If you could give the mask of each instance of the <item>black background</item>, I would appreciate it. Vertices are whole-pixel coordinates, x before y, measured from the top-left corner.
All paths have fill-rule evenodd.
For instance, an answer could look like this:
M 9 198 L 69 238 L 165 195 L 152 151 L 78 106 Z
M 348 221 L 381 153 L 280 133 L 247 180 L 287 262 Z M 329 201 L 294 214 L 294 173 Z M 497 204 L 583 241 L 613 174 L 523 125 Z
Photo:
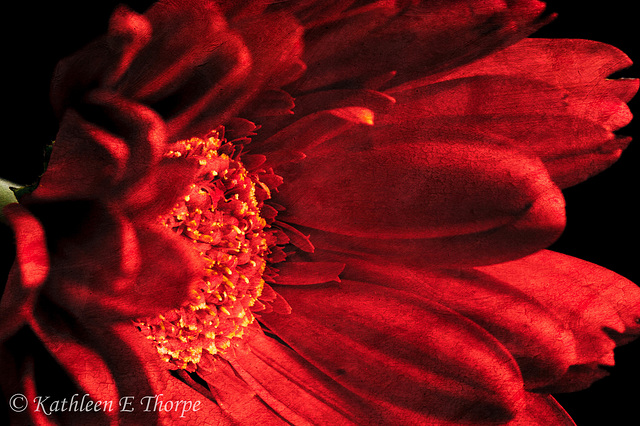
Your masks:
M 3 87 L 1 100 L 3 104 L 0 161 L 0 177 L 22 184 L 30 183 L 42 169 L 42 146 L 55 138 L 57 123 L 49 106 L 48 89 L 53 68 L 59 59 L 72 53 L 106 30 L 108 19 L 118 1 L 86 1 L 66 2 L 14 2 L 9 6 L 3 5 Z M 568 224 L 565 232 L 552 249 L 602 265 L 636 282 L 640 282 L 640 269 L 637 265 L 639 233 L 636 205 L 640 148 L 632 143 L 619 162 L 610 169 L 582 184 L 566 190 Z M 640 425 L 640 415 L 636 412 L 640 397 L 636 384 L 640 382 L 640 340 L 616 350 L 616 365 L 611 375 L 585 391 L 557 396 L 579 426 L 590 425 Z M 640 64 L 640 46 L 637 41 L 637 18 L 630 1 L 618 0 L 592 2 L 549 0 L 548 9 L 560 14 L 555 21 L 538 32 L 535 36 L 592 39 L 615 45 L 626 53 Z M 128 1 L 128 5 L 140 12 L 144 11 L 151 1 Z M 619 133 L 638 137 L 637 123 L 633 123 Z M 640 76 L 640 67 L 635 66 L 618 74 L 629 77 Z M 640 101 L 636 98 L 629 106 L 637 112 Z M 4 256 L 5 265 L 11 258 Z M 2 239 L 8 236 L 3 229 Z
M 584 183 L 564 191 L 567 204 L 567 227 L 563 235 L 552 249 L 596 263 L 614 271 L 640 284 L 640 269 L 638 265 L 640 229 L 638 218 L 638 170 L 640 165 L 639 128 L 637 120 L 617 133 L 636 137 L 617 163 L 609 169 Z M 589 2 L 553 0 L 547 2 L 549 8 L 559 13 L 556 21 L 540 31 L 535 36 L 567 38 L 585 38 L 609 43 L 623 50 L 637 64 L 617 74 L 621 77 L 640 77 L 640 44 L 638 40 L 638 16 L 630 1 L 618 0 Z M 578 426 L 589 425 L 640 425 L 640 389 L 640 340 L 616 350 L 616 366 L 611 371 L 611 375 L 594 384 L 585 391 L 557 396 L 558 400 L 573 417 Z M 640 97 L 636 97 L 630 104 L 631 109 L 640 119 Z

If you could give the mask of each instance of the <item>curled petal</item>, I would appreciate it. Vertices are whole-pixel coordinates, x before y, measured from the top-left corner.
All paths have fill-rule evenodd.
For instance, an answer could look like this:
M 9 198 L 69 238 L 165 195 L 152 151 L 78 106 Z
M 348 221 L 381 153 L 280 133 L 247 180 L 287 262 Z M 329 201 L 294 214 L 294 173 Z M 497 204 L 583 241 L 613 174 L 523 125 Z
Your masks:
M 38 187 L 31 196 L 39 200 L 64 199 L 79 199 L 93 197 L 99 197 L 103 191 L 108 193 L 113 188 L 116 181 L 125 173 L 127 161 L 129 156 L 129 148 L 123 141 L 86 122 L 74 111 L 67 111 L 62 121 L 58 135 L 59 142 L 55 144 L 47 170 L 41 178 Z
M 2 211 L 3 217 L 7 222 L 14 232 L 16 255 L 3 291 L 0 303 L 0 341 L 4 341 L 18 331 L 32 317 L 35 302 L 39 291 L 46 282 L 50 268 L 50 261 L 47 249 L 45 232 L 41 223 L 25 207 L 17 203 L 12 203 L 3 207 Z
M 40 286 L 44 283 L 49 271 L 49 256 L 47 250 L 45 232 L 40 222 L 28 210 L 18 203 L 14 203 L 4 206 L 2 213 L 10 226 L 14 232 L 16 248 L 16 258 L 14 262 L 18 270 L 19 282 L 26 288 L 32 289 Z
M 189 297 L 196 280 L 199 263 L 196 252 L 177 235 L 159 225 L 143 228 L 137 227 L 116 211 L 101 212 L 95 207 L 78 205 L 75 209 L 88 208 L 87 218 L 77 235 L 67 236 L 57 239 L 60 249 L 54 252 L 55 258 L 51 281 L 46 292 L 75 315 L 96 318 L 100 317 L 101 321 L 140 317 L 155 314 L 178 306 Z M 177 269 L 172 262 L 178 262 L 182 267 Z
M 38 187 L 29 199 L 38 201 L 60 199 L 102 198 L 108 200 L 117 200 L 123 197 L 124 189 L 149 175 L 160 160 L 166 145 L 166 130 L 163 122 L 157 114 L 143 105 L 131 102 L 113 93 L 97 92 L 91 97 L 93 104 L 85 105 L 81 111 L 67 110 L 62 120 L 47 169 L 40 180 Z
M 267 16 L 258 16 L 252 13 L 235 15 L 230 26 L 223 13 L 226 7 L 220 8 L 212 1 L 194 0 L 187 2 L 159 1 L 142 16 L 124 7 L 119 8 L 112 18 L 108 34 L 72 56 L 61 61 L 56 70 L 52 86 L 52 97 L 57 113 L 62 117 L 65 110 L 83 105 L 93 89 L 110 91 L 155 110 L 167 124 L 168 138 L 172 140 L 203 134 L 232 118 L 264 89 L 276 89 L 295 78 L 304 69 L 299 60 L 301 29 L 293 20 L 281 13 L 272 13 Z
M 152 26 L 153 36 L 145 47 L 137 55 L 116 86 L 123 95 L 145 103 L 160 113 L 167 123 L 171 139 L 196 135 L 210 130 L 219 124 L 219 116 L 227 114 L 225 107 L 234 109 L 234 101 L 227 96 L 231 94 L 237 95 L 240 81 L 247 76 L 251 66 L 250 56 L 240 37 L 230 29 L 214 2 L 196 0 L 187 5 L 165 1 L 154 4 L 144 15 Z M 213 119 L 203 121 L 202 115 L 205 111 Z
M 149 43 L 153 32 L 149 21 L 142 16 L 121 5 L 116 10 L 113 14 L 109 22 L 110 46 L 113 49 L 121 52 L 119 60 L 113 65 L 114 69 L 106 78 L 105 84 L 110 85 L 115 85 L 131 65 L 131 63 L 142 48 Z
M 187 192 L 188 184 L 194 181 L 198 168 L 198 163 L 193 159 L 163 158 L 155 167 L 152 173 L 127 188 L 123 188 L 121 195 L 124 199 L 122 203 L 129 216 L 141 220 L 155 221 L 158 216 L 165 214 L 175 205 L 176 200 Z
M 295 113 L 298 118 L 317 112 L 324 110 L 353 107 L 361 107 L 365 106 L 373 112 L 375 116 L 386 113 L 396 101 L 394 98 L 387 94 L 373 90 L 357 89 L 342 89 L 338 90 L 328 90 L 315 92 L 295 97 Z
M 312 364 L 348 389 L 371 401 L 387 401 L 412 410 L 419 410 L 426 406 L 431 407 L 430 415 L 444 420 L 497 421 L 510 419 L 522 392 L 522 382 L 516 364 L 500 344 L 474 323 L 436 303 L 399 291 L 349 281 L 337 286 L 295 288 L 291 286 L 277 288 L 292 306 L 292 313 L 286 316 L 270 314 L 261 317 L 268 327 Z M 316 305 L 319 300 L 323 301 L 322 310 Z M 302 335 L 298 330 L 307 330 Z

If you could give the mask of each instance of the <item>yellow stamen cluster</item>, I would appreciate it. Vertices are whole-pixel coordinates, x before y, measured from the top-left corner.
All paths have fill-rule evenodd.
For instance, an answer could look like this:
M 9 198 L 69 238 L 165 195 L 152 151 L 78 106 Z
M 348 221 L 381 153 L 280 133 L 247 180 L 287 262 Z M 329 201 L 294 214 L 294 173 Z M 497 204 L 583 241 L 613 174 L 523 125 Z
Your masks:
M 263 279 L 268 251 L 265 230 L 266 222 L 260 215 L 260 203 L 256 198 L 256 185 L 262 185 L 256 174 L 248 172 L 239 160 L 221 151 L 229 146 L 218 131 L 214 131 L 204 139 L 195 138 L 179 142 L 167 155 L 174 158 L 195 158 L 200 165 L 197 180 L 190 186 L 188 194 L 176 204 L 171 212 L 160 219 L 163 224 L 190 241 L 202 258 L 202 277 L 199 290 L 188 304 L 159 316 L 138 322 L 138 328 L 154 342 L 161 357 L 176 367 L 193 371 L 203 356 L 224 353 L 235 339 L 242 337 L 246 327 L 255 320 L 250 309 L 261 295 L 265 284 Z

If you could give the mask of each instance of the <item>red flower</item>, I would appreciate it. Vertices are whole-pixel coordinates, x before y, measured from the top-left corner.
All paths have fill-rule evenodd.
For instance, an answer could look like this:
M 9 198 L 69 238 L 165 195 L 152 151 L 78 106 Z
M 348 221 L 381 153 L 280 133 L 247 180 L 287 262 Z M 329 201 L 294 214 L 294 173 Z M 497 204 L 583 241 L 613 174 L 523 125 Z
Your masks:
M 549 20 L 536 0 L 504 2 L 245 2 L 159 1 L 142 16 L 122 7 L 112 15 L 108 34 L 60 63 L 53 81 L 52 100 L 61 122 L 48 166 L 34 191 L 2 210 L 16 238 L 16 257 L 0 306 L 4 395 L 24 394 L 31 406 L 15 418 L 25 422 L 165 422 L 265 424 L 457 424 L 572 424 L 570 419 L 548 393 L 582 389 L 607 373 L 600 367 L 613 365 L 613 348 L 640 335 L 640 288 L 610 270 L 544 249 L 557 239 L 565 225 L 563 190 L 609 167 L 630 141 L 613 133 L 632 119 L 626 104 L 638 89 L 638 80 L 606 80 L 607 76 L 631 64 L 626 56 L 611 46 L 589 41 L 524 38 Z M 57 409 L 84 396 L 105 409 L 94 411 Z M 133 398 L 137 411 L 122 410 L 123 398 Z M 35 403 L 45 393 L 51 400 Z

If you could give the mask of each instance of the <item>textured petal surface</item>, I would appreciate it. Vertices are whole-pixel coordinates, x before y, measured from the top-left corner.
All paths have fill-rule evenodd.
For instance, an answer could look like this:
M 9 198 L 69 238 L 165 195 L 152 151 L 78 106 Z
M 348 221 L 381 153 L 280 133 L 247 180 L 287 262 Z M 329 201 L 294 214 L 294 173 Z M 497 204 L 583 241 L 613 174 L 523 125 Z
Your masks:
M 144 106 L 112 97 L 107 102 L 81 113 L 68 109 L 62 120 L 50 161 L 37 189 L 30 197 L 36 200 L 98 198 L 117 199 L 123 197 L 126 187 L 146 177 L 159 161 L 166 143 L 166 134 L 164 124 L 158 115 Z
M 276 200 L 287 207 L 282 217 L 295 224 L 352 236 L 387 238 L 433 238 L 454 236 L 485 231 L 503 226 L 524 213 L 536 200 L 545 198 L 557 191 L 541 164 L 506 150 L 470 146 L 451 142 L 447 144 L 427 141 L 396 143 L 368 148 L 369 138 L 377 140 L 375 134 L 349 135 L 308 151 L 306 159 L 279 170 L 286 182 L 280 186 Z M 362 143 L 350 142 L 359 136 Z M 339 145 L 345 151 L 336 151 Z
M 526 78 L 545 81 L 555 86 L 580 92 L 584 94 L 587 90 L 591 92 L 591 96 L 616 94 L 621 100 L 628 102 L 638 86 L 638 79 L 606 80 L 608 76 L 632 65 L 628 56 L 613 46 L 595 41 L 575 39 L 554 39 L 526 38 L 513 45 L 475 62 L 459 68 L 442 78 L 450 79 L 473 75 L 500 75 L 521 76 Z
M 411 114 L 399 113 L 381 117 L 406 127 L 425 130 L 435 127 L 447 126 L 450 132 L 470 130 L 486 136 L 496 144 L 511 145 L 526 153 L 538 156 L 545 162 L 555 182 L 562 187 L 572 186 L 603 170 L 617 160 L 629 140 L 615 136 L 612 132 L 628 124 L 632 117 L 626 104 L 638 90 L 638 79 L 607 80 L 607 76 L 631 65 L 629 58 L 613 46 L 586 40 L 565 40 L 525 39 L 510 47 L 448 73 L 408 83 L 390 90 L 389 94 L 397 98 L 400 110 Z M 406 117 L 420 116 L 421 120 L 398 122 Z
M 65 223 L 64 235 L 50 237 L 59 246 L 52 253 L 51 279 L 45 290 L 48 294 L 76 315 L 99 318 L 103 321 L 112 318 L 144 316 L 175 306 L 188 297 L 197 277 L 198 265 L 197 253 L 181 241 L 179 237 L 159 224 L 136 228 L 130 220 L 115 211 L 102 210 L 100 205 L 79 204 L 70 206 L 62 205 L 58 211 L 50 207 L 39 211 L 39 215 L 57 223 L 58 227 Z M 74 223 L 75 218 L 62 216 L 70 209 L 86 218 L 81 224 Z M 175 268 L 171 262 L 180 259 L 183 268 Z M 148 302 L 140 304 L 141 297 Z
M 638 336 L 640 329 L 638 322 L 640 315 L 640 289 L 635 284 L 612 272 L 591 263 L 553 252 L 545 251 L 513 262 L 479 268 L 479 270 L 497 279 L 504 281 L 533 297 L 552 311 L 574 335 L 577 357 L 574 367 L 562 378 L 545 388 L 545 391 L 573 391 L 588 387 L 593 381 L 606 375 L 606 371 L 598 368 L 603 365 L 613 365 L 613 350 L 617 342 L 623 343 Z
M 411 4 L 392 4 L 388 2 L 376 2 L 354 9 L 339 19 L 310 29 L 305 35 L 306 46 L 304 60 L 313 71 L 295 85 L 295 90 L 305 92 L 323 87 L 340 85 L 346 82 L 357 85 L 391 71 L 397 71 L 398 75 L 395 81 L 400 82 L 447 70 L 487 54 L 493 50 L 517 40 L 534 31 L 541 22 L 539 18 L 544 9 L 544 4 L 537 1 L 517 1 L 508 3 L 497 1 L 439 1 L 435 2 L 415 2 Z M 447 20 L 441 19 L 446 14 Z
M 292 314 L 287 316 L 271 314 L 262 317 L 267 326 L 305 358 L 346 388 L 371 401 L 386 401 L 411 410 L 419 410 L 429 405 L 431 416 L 445 420 L 487 421 L 508 420 L 513 416 L 513 410 L 522 393 L 522 383 L 517 365 L 500 344 L 474 323 L 434 302 L 391 289 L 349 281 L 337 286 L 308 287 L 297 289 L 289 286 L 277 288 L 292 306 Z M 298 332 L 306 329 L 305 336 Z
M 525 403 L 526 407 L 519 411 L 515 419 L 506 424 L 509 426 L 545 426 L 549 425 L 566 426 L 575 426 L 574 422 L 562 407 L 556 402 L 554 398 L 548 395 L 542 395 L 531 393 L 526 393 Z
M 640 336 L 640 291 L 634 284 L 593 264 L 539 250 L 554 242 L 564 227 L 564 200 L 559 190 L 587 179 L 614 163 L 630 139 L 614 134 L 632 119 L 626 104 L 638 89 L 638 80 L 608 81 L 605 77 L 631 64 L 626 56 L 608 45 L 578 40 L 521 40 L 550 19 L 538 0 L 250 1 L 160 0 L 142 15 L 121 6 L 112 16 L 107 35 L 58 65 L 52 86 L 52 99 L 62 125 L 49 167 L 34 195 L 23 199 L 29 211 L 9 206 L 7 215 L 16 234 L 17 256 L 2 303 L 0 362 L 9 373 L 2 380 L 3 394 L 24 393 L 29 398 L 63 389 L 87 393 L 105 401 L 128 395 L 197 402 L 199 410 L 136 410 L 136 414 L 56 414 L 56 418 L 26 412 L 23 423 L 140 424 L 371 424 L 454 424 L 572 425 L 567 415 L 546 392 L 580 390 L 607 373 L 601 366 L 613 364 L 613 348 Z M 225 124 L 231 144 L 224 151 L 263 177 L 256 191 L 259 201 L 277 193 L 277 201 L 260 209 L 278 244 L 268 254 L 261 297 L 251 307 L 268 332 L 264 336 L 256 323 L 247 348 L 233 346 L 212 365 L 203 360 L 200 377 L 186 371 L 169 373 L 154 349 L 126 319 L 156 314 L 184 302 L 202 265 L 184 243 L 157 223 L 193 179 L 196 166 L 164 157 L 170 142 L 204 133 Z
M 406 142 L 401 138 L 390 141 L 376 137 L 381 133 L 374 128 L 357 128 L 306 151 L 307 156 L 304 160 L 280 167 L 278 171 L 285 179 L 274 199 L 288 208 L 280 214 L 283 220 L 325 232 L 314 232 L 314 245 L 334 250 L 385 256 L 392 261 L 405 259 L 420 264 L 493 263 L 525 255 L 545 247 L 558 237 L 564 226 L 564 201 L 557 187 L 550 181 L 545 168 L 540 162 L 510 150 L 487 146 L 473 146 L 470 142 L 450 140 L 445 144 L 434 141 Z
M 13 231 L 16 245 L 16 258 L 15 263 L 19 271 L 19 280 L 22 286 L 29 288 L 35 288 L 41 286 L 44 282 L 49 271 L 49 257 L 46 245 L 46 238 L 44 230 L 42 226 L 36 218 L 26 209 L 17 203 L 13 203 L 4 207 L 2 212 Z
M 473 270 L 422 270 L 415 268 L 394 266 L 369 261 L 353 256 L 318 253 L 319 258 L 342 259 L 348 266 L 341 276 L 345 279 L 359 280 L 387 287 L 395 288 L 433 300 L 472 320 L 491 334 L 507 349 L 518 363 L 526 389 L 535 389 L 554 382 L 564 375 L 572 364 L 577 362 L 574 335 L 550 309 L 516 287 Z

